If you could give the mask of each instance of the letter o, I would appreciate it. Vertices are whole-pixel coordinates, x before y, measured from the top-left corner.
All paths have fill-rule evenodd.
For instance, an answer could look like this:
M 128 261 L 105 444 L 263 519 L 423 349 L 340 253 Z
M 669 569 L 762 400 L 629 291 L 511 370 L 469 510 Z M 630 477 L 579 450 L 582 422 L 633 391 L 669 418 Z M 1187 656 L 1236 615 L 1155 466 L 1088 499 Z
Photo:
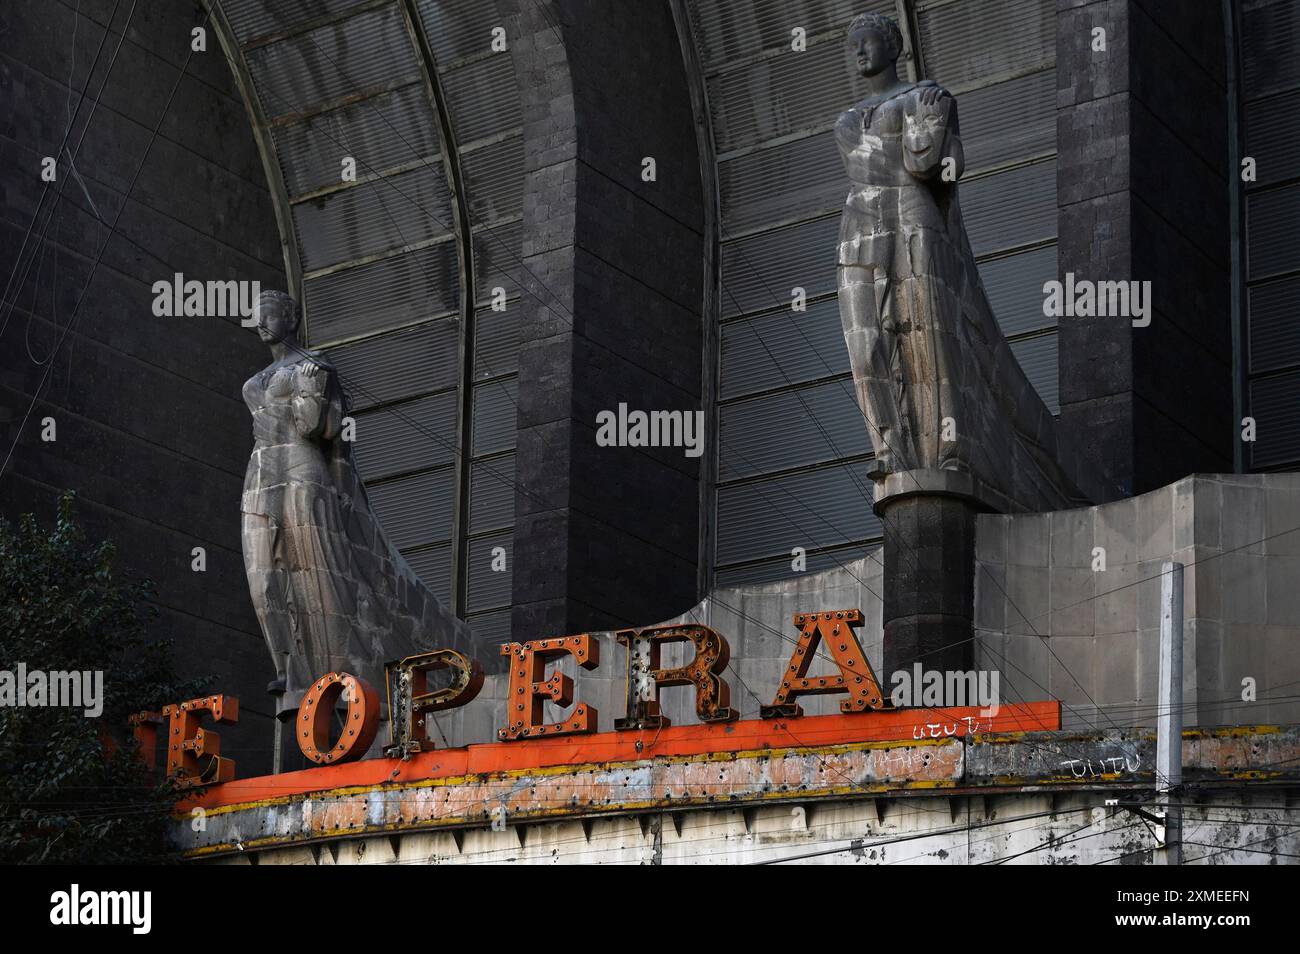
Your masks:
M 366 754 L 377 735 L 379 716 L 379 702 L 373 687 L 357 677 L 345 672 L 332 672 L 317 680 L 304 697 L 299 709 L 296 737 L 301 751 L 310 761 L 323 765 L 334 764 L 358 760 Z M 330 745 L 334 707 L 344 690 L 348 690 L 348 705 L 343 728 L 337 743 Z

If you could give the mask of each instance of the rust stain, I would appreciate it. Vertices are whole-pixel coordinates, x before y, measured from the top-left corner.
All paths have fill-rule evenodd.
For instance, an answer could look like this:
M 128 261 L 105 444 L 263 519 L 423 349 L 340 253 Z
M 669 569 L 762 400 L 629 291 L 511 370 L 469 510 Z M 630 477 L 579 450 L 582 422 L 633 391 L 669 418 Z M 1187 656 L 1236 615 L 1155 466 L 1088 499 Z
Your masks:
M 729 761 L 744 753 L 818 749 L 840 746 L 944 743 L 965 737 L 973 725 L 1010 742 L 1018 741 L 1026 731 L 1060 729 L 1060 705 L 1054 701 L 1004 705 L 997 717 L 981 718 L 977 707 L 945 710 L 942 715 L 930 709 L 882 710 L 848 714 L 663 727 L 653 745 L 637 749 L 638 738 L 631 733 L 609 732 L 587 735 L 578 742 L 571 738 L 536 738 L 414 753 L 408 760 L 376 759 L 256 778 L 234 780 L 187 797 L 177 807 L 181 812 L 201 806 L 209 812 L 255 805 L 288 804 L 305 795 L 319 796 L 364 791 L 395 781 L 408 785 L 493 772 L 531 772 L 568 771 L 579 765 L 634 764 L 651 757 Z M 942 721 L 956 726 L 953 734 L 931 737 L 925 727 Z M 991 736 L 979 734 L 981 742 Z
M 502 812 L 511 821 L 567 815 L 621 812 L 643 808 L 765 801 L 774 798 L 804 798 L 909 788 L 928 789 L 956 786 L 963 769 L 963 745 L 958 739 L 899 743 L 861 743 L 822 750 L 786 749 L 733 754 L 730 758 L 666 758 L 619 765 L 597 764 L 540 771 L 492 773 L 307 796 L 275 808 L 282 820 L 281 833 L 264 833 L 255 841 L 261 845 L 298 843 L 338 835 L 448 827 L 492 819 Z M 254 821 L 268 810 L 265 806 L 234 806 L 212 817 L 208 833 L 195 833 L 188 855 L 195 856 L 233 849 L 225 834 L 240 829 L 262 831 Z

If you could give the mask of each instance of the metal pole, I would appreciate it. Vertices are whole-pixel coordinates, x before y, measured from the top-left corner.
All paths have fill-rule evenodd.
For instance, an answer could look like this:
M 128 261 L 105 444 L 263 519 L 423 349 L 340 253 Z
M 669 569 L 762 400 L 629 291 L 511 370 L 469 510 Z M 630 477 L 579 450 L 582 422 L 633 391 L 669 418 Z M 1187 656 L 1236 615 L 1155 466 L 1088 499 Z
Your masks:
M 1176 865 L 1182 864 L 1181 829 L 1181 808 L 1176 804 L 1180 794 L 1182 767 L 1183 591 L 1183 563 L 1165 562 L 1162 567 L 1161 586 L 1161 628 L 1158 726 L 1157 730 L 1156 801 L 1158 810 L 1164 818 L 1162 846 L 1155 850 L 1155 864 Z

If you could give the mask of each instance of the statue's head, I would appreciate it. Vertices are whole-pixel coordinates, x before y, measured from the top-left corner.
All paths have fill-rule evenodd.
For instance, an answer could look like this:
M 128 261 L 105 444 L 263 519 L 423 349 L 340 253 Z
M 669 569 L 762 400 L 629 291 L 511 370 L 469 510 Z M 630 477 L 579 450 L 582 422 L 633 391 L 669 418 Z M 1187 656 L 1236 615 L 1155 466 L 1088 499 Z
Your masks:
M 859 75 L 866 77 L 877 75 L 895 64 L 903 49 L 903 41 L 901 31 L 894 20 L 882 14 L 865 13 L 858 16 L 849 24 L 846 40 Z
M 259 337 L 266 343 L 274 343 L 295 337 L 300 324 L 301 314 L 297 301 L 290 295 L 284 291 L 264 290 L 260 295 L 256 304 L 254 314 L 256 318 Z

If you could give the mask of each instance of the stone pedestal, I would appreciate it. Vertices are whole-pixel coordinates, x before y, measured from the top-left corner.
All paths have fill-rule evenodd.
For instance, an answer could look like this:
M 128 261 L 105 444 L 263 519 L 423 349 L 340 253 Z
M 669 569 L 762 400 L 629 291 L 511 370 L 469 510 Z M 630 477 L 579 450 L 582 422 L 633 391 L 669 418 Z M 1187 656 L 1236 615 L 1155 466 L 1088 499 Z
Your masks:
M 975 554 L 975 516 L 986 508 L 970 497 L 921 492 L 888 496 L 876 506 L 885 528 L 883 598 L 884 671 L 880 680 L 888 693 L 894 671 L 910 670 L 918 661 L 926 671 L 972 670 Z

